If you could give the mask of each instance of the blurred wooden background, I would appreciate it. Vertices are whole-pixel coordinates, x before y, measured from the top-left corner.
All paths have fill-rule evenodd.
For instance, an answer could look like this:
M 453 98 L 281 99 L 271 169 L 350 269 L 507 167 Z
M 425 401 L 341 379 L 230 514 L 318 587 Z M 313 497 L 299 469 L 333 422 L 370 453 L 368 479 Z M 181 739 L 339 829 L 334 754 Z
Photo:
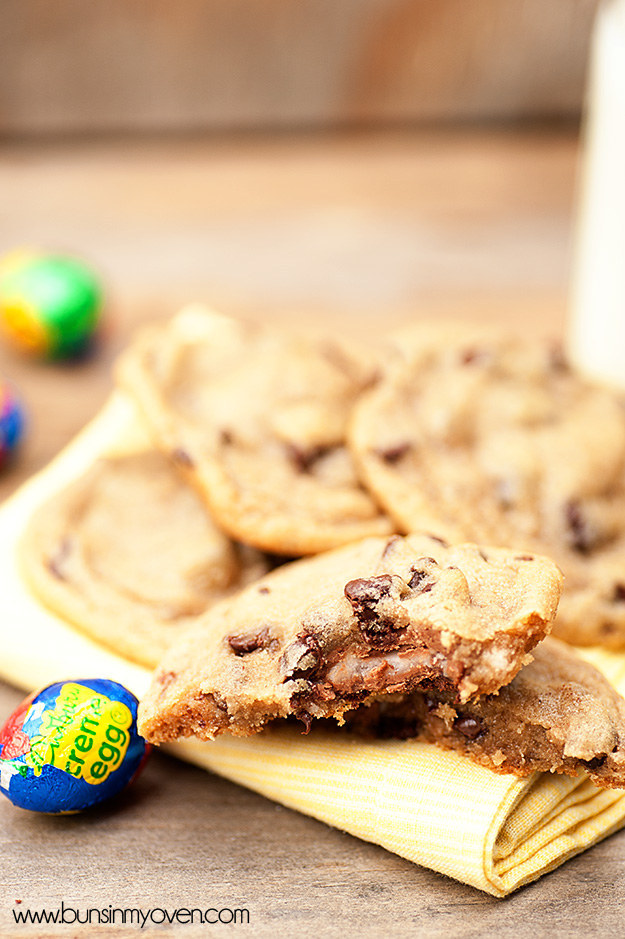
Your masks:
M 308 127 L 471 120 L 575 118 L 580 112 L 590 28 L 597 0 L 261 0 L 2 0 L 0 7 L 0 136 L 24 135 Z

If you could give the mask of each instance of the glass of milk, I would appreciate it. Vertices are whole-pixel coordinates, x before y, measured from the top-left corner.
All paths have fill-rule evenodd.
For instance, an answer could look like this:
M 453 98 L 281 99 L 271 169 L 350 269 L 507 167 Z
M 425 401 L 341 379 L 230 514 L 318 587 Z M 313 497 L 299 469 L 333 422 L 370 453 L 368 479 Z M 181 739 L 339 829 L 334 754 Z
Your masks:
M 569 355 L 576 365 L 591 376 L 625 387 L 625 0 L 604 0 L 598 12 L 592 45 L 586 141 L 579 209 L 577 238 L 571 297 L 571 313 L 568 338 Z

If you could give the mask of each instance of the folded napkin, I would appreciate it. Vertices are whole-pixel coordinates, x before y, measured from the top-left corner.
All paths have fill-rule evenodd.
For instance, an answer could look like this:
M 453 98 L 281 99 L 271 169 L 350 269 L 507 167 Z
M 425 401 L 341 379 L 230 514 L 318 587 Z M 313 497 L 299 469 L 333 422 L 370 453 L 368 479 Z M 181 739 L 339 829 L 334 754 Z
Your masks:
M 280 727 L 249 739 L 221 737 L 212 743 L 188 741 L 167 746 L 170 753 L 222 775 L 283 804 L 500 898 L 550 870 L 625 825 L 625 792 L 598 789 L 583 776 L 576 779 L 537 773 L 525 779 L 492 773 L 461 756 L 424 743 L 412 741 L 365 741 L 353 736 L 313 730 L 305 737 L 296 728 Z M 116 393 L 101 413 L 52 464 L 21 488 L 0 510 L 0 677 L 29 691 L 56 680 L 85 677 L 105 677 L 120 681 L 140 696 L 149 683 L 149 672 L 101 647 L 40 606 L 23 584 L 16 566 L 16 543 L 33 511 L 60 488 L 82 473 L 98 455 L 122 445 L 134 418 L 131 402 Z M 625 692 L 625 656 L 594 650 L 584 653 L 621 692 Z

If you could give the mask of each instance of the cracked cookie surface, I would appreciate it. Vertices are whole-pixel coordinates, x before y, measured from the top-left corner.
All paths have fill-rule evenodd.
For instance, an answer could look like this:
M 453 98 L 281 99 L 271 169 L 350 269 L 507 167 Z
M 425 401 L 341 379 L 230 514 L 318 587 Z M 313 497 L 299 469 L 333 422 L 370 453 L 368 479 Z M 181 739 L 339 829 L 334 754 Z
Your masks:
M 625 788 L 625 701 L 595 667 L 582 659 L 563 643 L 548 637 L 533 652 L 534 660 L 523 668 L 510 683 L 495 694 L 459 705 L 448 696 L 435 691 L 381 699 L 347 714 L 347 729 L 365 736 L 406 739 L 417 738 L 457 751 L 496 772 L 511 772 L 524 777 L 536 771 L 578 775 L 584 772 L 599 786 Z
M 348 438 L 361 475 L 402 531 L 429 528 L 456 540 L 472 539 L 507 545 L 552 556 L 563 570 L 566 581 L 554 632 L 571 643 L 625 647 L 625 397 L 589 382 L 570 370 L 557 346 L 526 342 L 487 331 L 450 328 L 438 331 L 412 330 L 399 339 L 396 359 L 377 386 L 364 394 L 354 411 Z
M 561 587 L 561 573 L 550 560 L 471 544 L 451 546 L 435 536 L 414 534 L 408 537 L 374 538 L 284 566 L 206 613 L 165 656 L 140 707 L 141 732 L 154 743 L 194 734 L 208 739 L 222 732 L 250 735 L 273 719 L 295 715 L 307 724 L 315 717 L 337 717 L 376 694 L 405 692 L 421 686 L 442 688 L 459 701 L 493 691 L 510 681 L 551 626 Z
M 350 454 L 345 445 L 346 421 L 355 399 L 373 374 L 359 359 L 331 340 L 310 340 L 258 326 L 250 326 L 197 307 L 182 312 L 167 325 L 146 331 L 123 356 L 118 369 L 118 378 L 139 405 L 154 434 L 155 443 L 174 460 L 182 474 L 195 485 L 220 527 L 234 538 L 269 552 L 290 556 L 314 553 L 369 536 L 392 532 L 393 526 L 357 479 Z

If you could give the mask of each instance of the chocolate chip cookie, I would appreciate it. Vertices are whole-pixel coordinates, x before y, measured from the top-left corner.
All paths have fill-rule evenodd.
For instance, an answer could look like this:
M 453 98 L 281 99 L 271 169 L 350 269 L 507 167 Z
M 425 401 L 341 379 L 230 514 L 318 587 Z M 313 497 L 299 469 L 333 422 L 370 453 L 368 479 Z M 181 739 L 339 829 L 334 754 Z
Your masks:
M 526 342 L 510 337 L 458 328 L 435 337 L 415 330 L 398 341 L 396 359 L 377 386 L 365 393 L 355 409 L 348 437 L 361 476 L 403 532 L 428 527 L 452 539 L 484 540 L 554 557 L 566 577 L 555 632 L 571 643 L 625 647 L 625 411 L 623 395 L 588 382 L 571 370 L 557 346 Z
M 393 526 L 358 480 L 345 441 L 346 422 L 353 402 L 371 378 L 371 370 L 333 340 L 312 341 L 256 326 L 248 326 L 202 308 L 189 308 L 163 327 L 148 330 L 122 358 L 117 377 L 138 403 L 154 433 L 157 445 L 172 458 L 179 469 L 197 488 L 220 527 L 234 538 L 266 551 L 289 556 L 313 553 L 369 536 L 392 532 Z
M 180 479 L 168 460 L 159 453 L 147 449 L 99 459 L 87 473 L 36 511 L 20 543 L 20 566 L 25 578 L 44 605 L 116 651 L 152 668 L 185 624 L 206 610 L 213 602 L 270 569 L 267 559 L 258 552 L 234 544 L 215 526 L 195 492 Z
M 525 776 L 537 771 L 578 775 L 585 771 L 598 786 L 625 788 L 625 701 L 596 669 L 556 639 L 548 638 L 534 649 L 534 661 L 524 667 L 511 682 L 497 693 L 458 705 L 450 695 L 434 690 L 376 700 L 371 706 L 359 708 L 347 715 L 347 729 L 368 736 L 405 739 L 419 738 L 459 752 L 492 770 Z
M 512 679 L 553 622 L 561 586 L 561 573 L 549 559 L 470 544 L 451 546 L 435 536 L 414 534 L 407 537 L 375 538 L 281 567 L 236 596 L 211 608 L 165 656 L 141 705 L 141 732 L 154 743 L 191 735 L 209 738 L 226 731 L 243 735 L 257 732 L 270 720 L 294 715 L 308 725 L 313 718 L 329 716 L 337 718 L 374 695 L 410 691 L 420 687 L 439 688 L 462 703 L 479 694 L 494 692 Z

